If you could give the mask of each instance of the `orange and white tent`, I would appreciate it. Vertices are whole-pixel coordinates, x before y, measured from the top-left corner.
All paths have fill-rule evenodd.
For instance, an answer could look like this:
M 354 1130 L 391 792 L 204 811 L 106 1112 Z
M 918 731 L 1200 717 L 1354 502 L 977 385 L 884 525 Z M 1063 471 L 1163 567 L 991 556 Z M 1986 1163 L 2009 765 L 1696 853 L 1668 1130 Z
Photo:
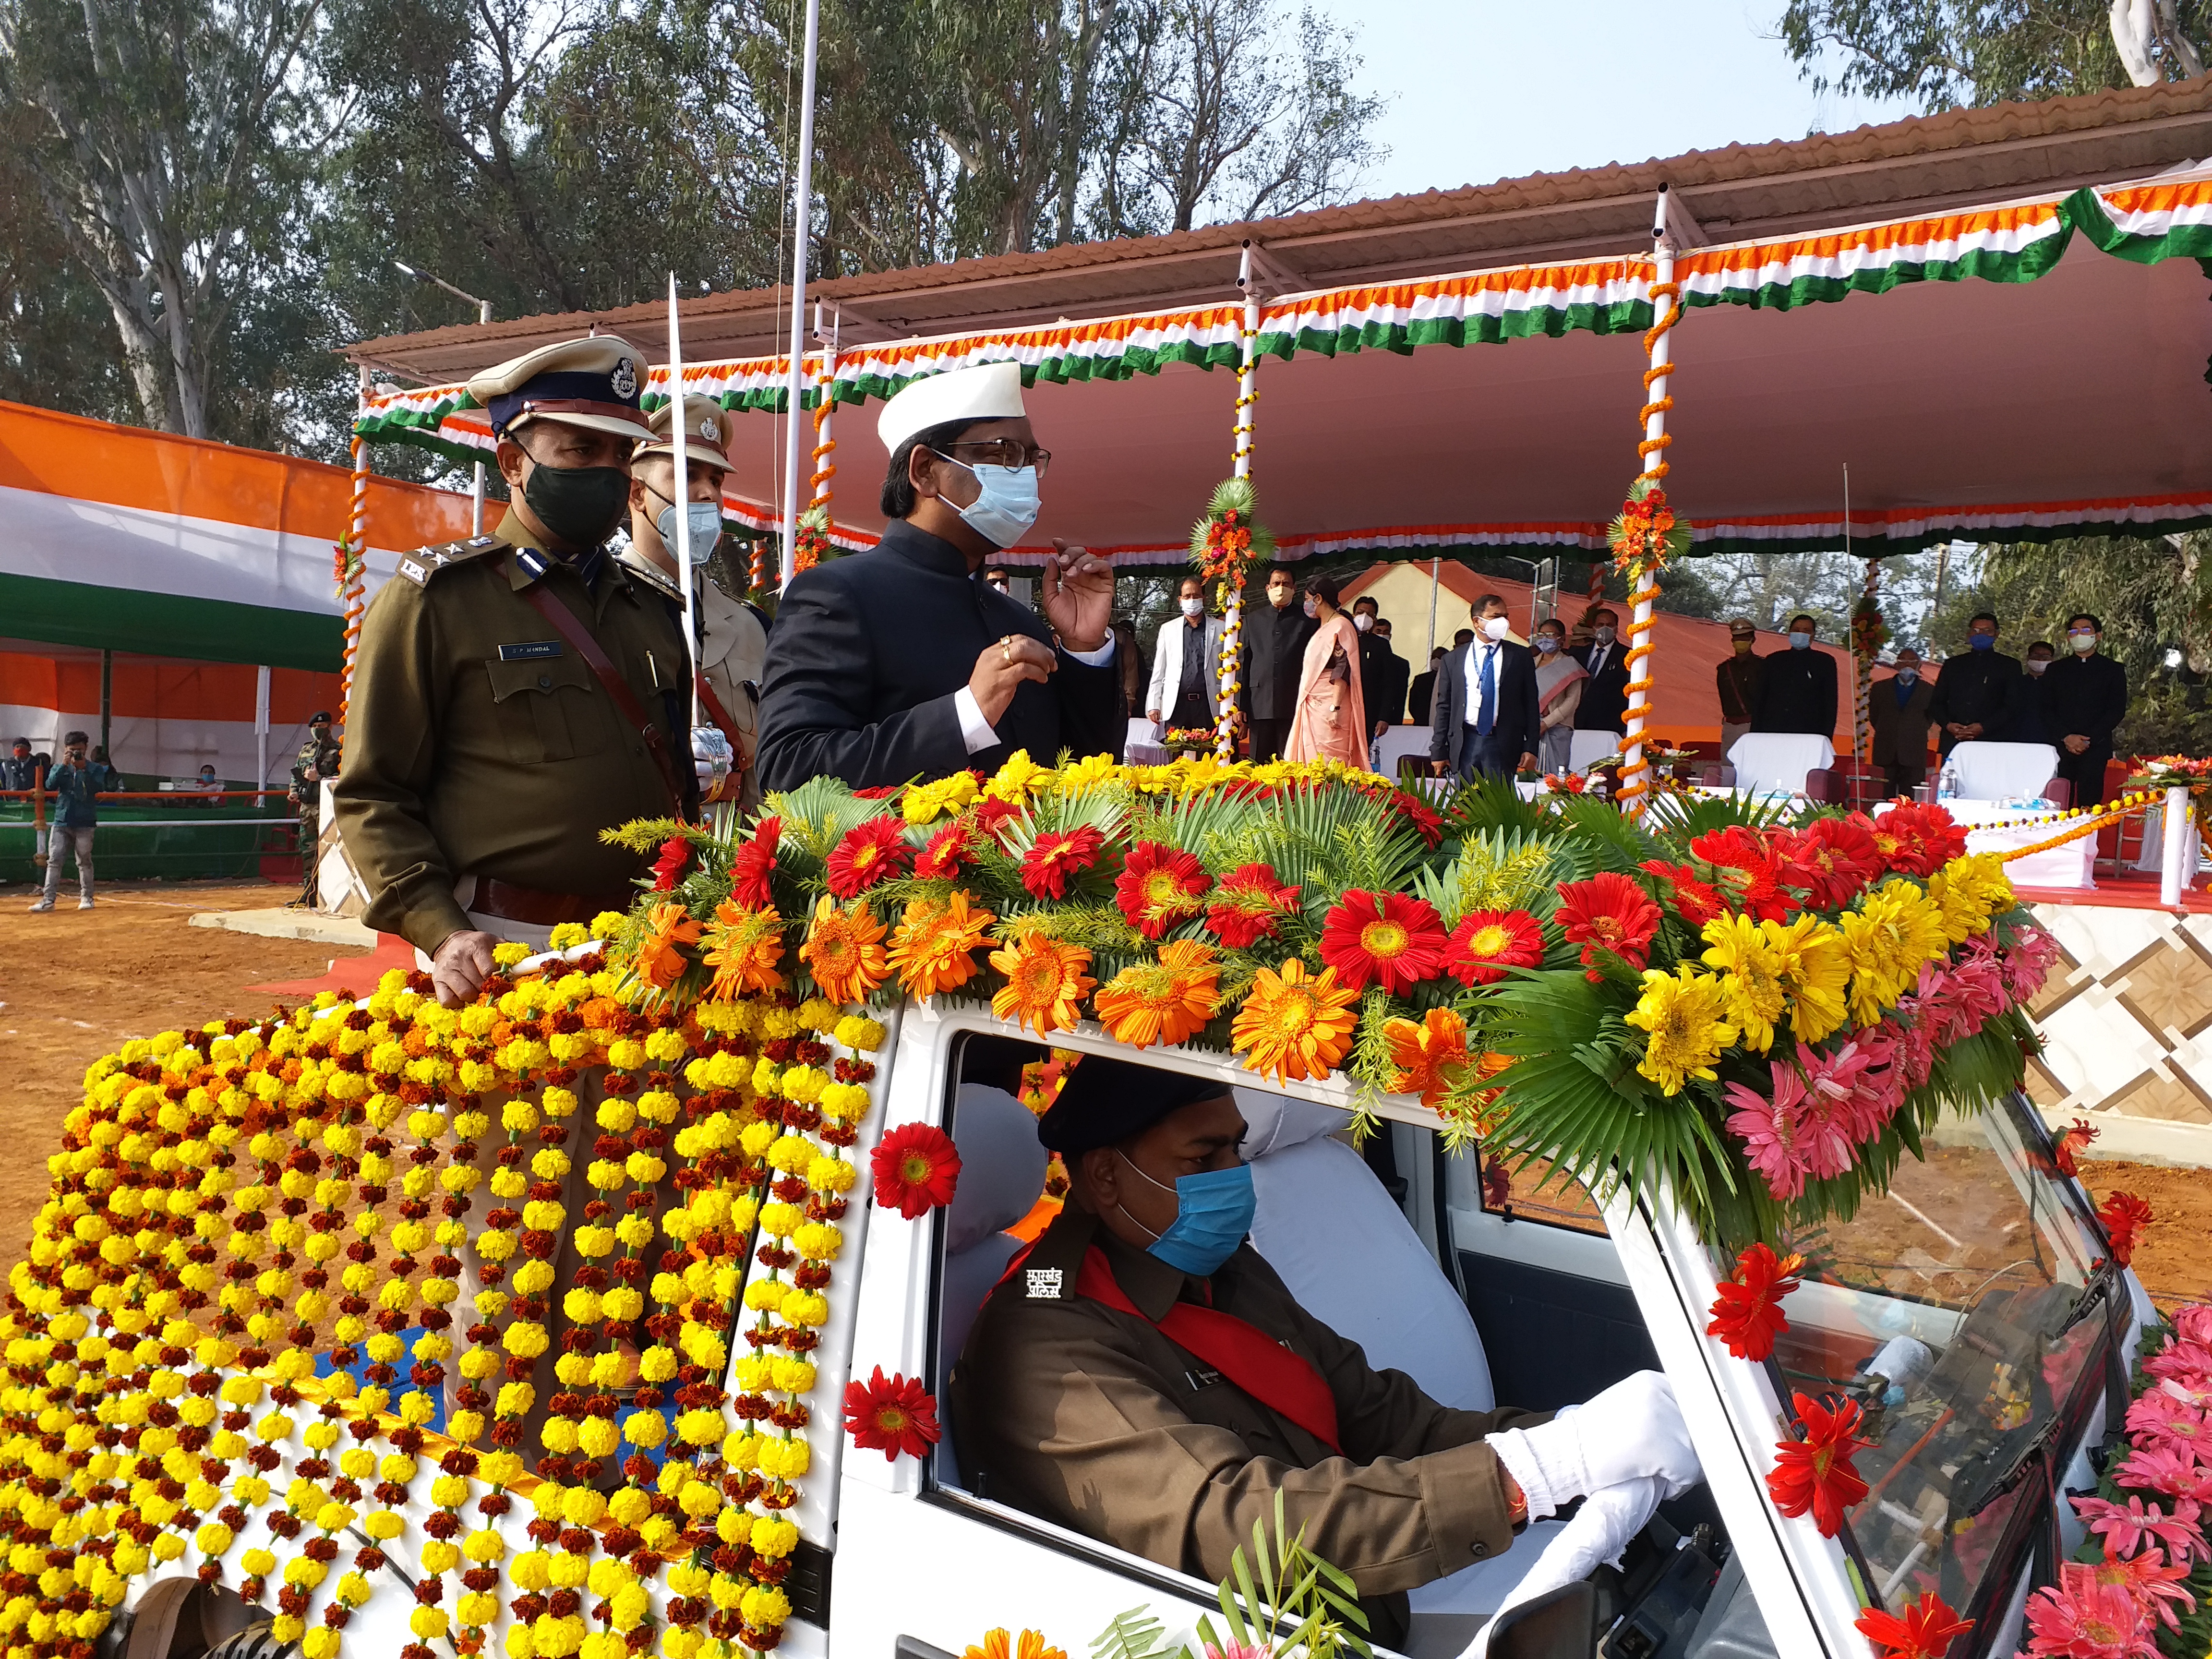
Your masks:
M 102 655 L 108 653 L 107 722 L 111 757 L 125 772 L 186 777 L 210 763 L 228 781 L 255 779 L 265 733 L 270 766 L 281 776 L 313 712 L 337 703 L 344 614 L 333 582 L 333 550 L 349 525 L 354 477 L 343 468 L 0 403 L 0 743 L 20 733 L 51 753 L 65 729 L 100 730 Z M 370 477 L 366 563 L 372 586 L 392 573 L 399 551 L 468 534 L 470 501 L 459 495 Z

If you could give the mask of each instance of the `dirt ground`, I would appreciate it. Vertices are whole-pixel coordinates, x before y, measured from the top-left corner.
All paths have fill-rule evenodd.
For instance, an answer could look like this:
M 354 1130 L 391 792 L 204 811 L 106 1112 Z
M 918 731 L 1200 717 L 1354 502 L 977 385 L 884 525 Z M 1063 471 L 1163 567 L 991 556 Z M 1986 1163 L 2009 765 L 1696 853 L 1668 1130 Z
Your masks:
M 262 938 L 188 926 L 189 916 L 201 911 L 275 907 L 295 895 L 296 888 L 254 884 L 146 882 L 101 885 L 92 913 L 76 911 L 73 881 L 64 881 L 61 906 L 50 915 L 30 915 L 31 890 L 19 885 L 0 886 L 0 1036 L 8 1044 L 0 1073 L 0 1275 L 23 1256 L 33 1218 L 47 1194 L 46 1155 L 57 1146 L 60 1122 L 80 1097 L 82 1073 L 90 1063 L 129 1038 L 219 1017 L 264 1014 L 273 999 L 245 987 L 320 975 L 334 960 L 368 954 L 314 942 Z
M 2183 1304 L 2212 1299 L 2212 1170 L 2082 1159 L 2079 1164 L 2083 1182 L 2099 1203 L 2115 1189 L 2130 1192 L 2149 1205 L 2154 1218 L 2137 1242 L 2130 1266 L 2153 1299 L 2166 1312 Z

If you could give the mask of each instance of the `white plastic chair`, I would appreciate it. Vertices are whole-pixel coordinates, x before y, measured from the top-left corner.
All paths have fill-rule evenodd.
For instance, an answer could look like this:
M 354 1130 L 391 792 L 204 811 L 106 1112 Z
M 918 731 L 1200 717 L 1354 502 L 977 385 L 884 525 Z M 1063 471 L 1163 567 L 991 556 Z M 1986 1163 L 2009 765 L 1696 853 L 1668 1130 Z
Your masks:
M 1975 741 L 1960 742 L 1951 752 L 1948 762 L 1956 769 L 1961 799 L 1991 801 L 2040 795 L 2057 771 L 2059 752 L 2053 744 Z
M 1807 773 L 1832 767 L 1835 755 L 1829 738 L 1819 735 L 1792 733 L 1749 733 L 1737 739 L 1728 757 L 1735 772 L 1737 789 L 1754 796 L 1775 793 L 1795 793 L 1803 792 Z
M 1595 730 L 1588 731 L 1577 730 L 1571 732 L 1569 751 L 1569 766 L 1571 770 L 1578 772 L 1616 752 L 1623 741 L 1620 734 L 1608 731 Z

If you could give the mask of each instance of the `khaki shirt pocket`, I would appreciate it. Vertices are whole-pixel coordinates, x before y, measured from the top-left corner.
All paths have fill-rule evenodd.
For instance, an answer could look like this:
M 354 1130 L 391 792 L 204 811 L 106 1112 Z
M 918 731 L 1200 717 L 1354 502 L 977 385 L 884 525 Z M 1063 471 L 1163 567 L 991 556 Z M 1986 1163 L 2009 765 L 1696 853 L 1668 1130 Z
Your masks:
M 591 743 L 601 722 L 595 720 L 592 700 L 605 696 L 588 665 L 578 657 L 565 653 L 559 657 L 516 660 L 485 659 L 495 711 L 495 721 L 511 762 L 532 764 L 571 759 Z

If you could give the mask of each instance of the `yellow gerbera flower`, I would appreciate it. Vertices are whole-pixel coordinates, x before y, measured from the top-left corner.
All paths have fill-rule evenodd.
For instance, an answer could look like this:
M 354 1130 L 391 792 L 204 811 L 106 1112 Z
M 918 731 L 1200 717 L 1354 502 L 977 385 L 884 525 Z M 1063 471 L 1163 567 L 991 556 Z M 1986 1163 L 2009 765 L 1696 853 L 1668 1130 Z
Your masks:
M 1120 769 L 1109 754 L 1089 756 L 1060 770 L 1054 787 L 1060 796 L 1070 798 L 1078 797 L 1110 783 L 1115 780 Z
M 1845 939 L 1835 927 L 1814 915 L 1801 914 L 1786 924 L 1771 920 L 1761 924 L 1761 931 L 1774 954 L 1781 980 L 1789 998 L 1793 1036 L 1805 1042 L 1815 1042 L 1841 1027 L 1850 1012 L 1846 994 L 1850 975 L 1850 958 Z
M 1740 913 L 1715 917 L 1705 924 L 1701 935 L 1710 947 L 1701 956 L 1705 965 L 1723 970 L 1729 1018 L 1739 1027 L 1745 1047 L 1761 1054 L 1769 1051 L 1774 1040 L 1774 1025 L 1786 1007 L 1785 987 L 1782 979 L 1782 957 L 1755 919 Z
M 904 793 L 901 809 L 908 823 L 926 824 L 949 811 L 956 811 L 975 800 L 979 791 L 974 776 L 964 771 L 932 783 L 911 785 Z
M 1041 1038 L 1056 1030 L 1073 1030 L 1079 1020 L 1080 1004 L 1097 983 L 1085 971 L 1091 959 L 1089 949 L 1059 941 L 1033 927 L 1024 928 L 989 957 L 990 964 L 1006 976 L 1008 982 L 993 995 L 994 1013 L 1032 1028 Z
M 1891 881 L 1862 896 L 1857 908 L 1838 917 L 1851 960 L 1850 1011 L 1855 1024 L 1873 1024 L 1917 983 L 1921 966 L 1948 951 L 1940 907 L 1929 900 L 1918 886 L 1908 881 Z
M 1018 750 L 1004 763 L 983 791 L 987 797 L 1019 805 L 1030 796 L 1042 793 L 1053 784 L 1054 774 L 1048 769 L 1035 763 L 1025 749 Z
M 1636 1008 L 1626 1018 L 1627 1024 L 1646 1030 L 1650 1036 L 1638 1070 L 1669 1096 L 1679 1093 L 1691 1079 L 1715 1080 L 1715 1064 L 1737 1036 L 1737 1028 L 1726 1018 L 1729 995 L 1719 980 L 1681 963 L 1674 973 L 1649 969 L 1643 974 L 1644 991 Z
M 1203 1028 L 1212 1015 L 1218 998 L 1218 968 L 1212 949 L 1200 940 L 1176 940 L 1162 946 L 1157 963 L 1131 966 L 1097 992 L 1093 1002 L 1098 1015 L 1116 1040 L 1140 1048 L 1157 1043 L 1178 1044 Z
M 1357 1020 L 1358 992 L 1337 985 L 1334 969 L 1326 967 L 1317 978 L 1308 974 L 1301 960 L 1291 957 L 1278 973 L 1263 967 L 1257 970 L 1253 986 L 1232 1024 L 1232 1045 L 1249 1069 L 1285 1080 L 1319 1080 L 1329 1075 L 1348 1050 Z

